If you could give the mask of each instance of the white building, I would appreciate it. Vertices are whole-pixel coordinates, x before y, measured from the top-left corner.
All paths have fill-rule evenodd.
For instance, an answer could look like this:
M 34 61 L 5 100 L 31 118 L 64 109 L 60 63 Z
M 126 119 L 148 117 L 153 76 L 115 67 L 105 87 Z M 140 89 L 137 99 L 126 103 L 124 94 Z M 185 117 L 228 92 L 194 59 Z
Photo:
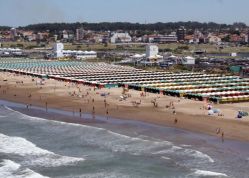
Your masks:
M 126 32 L 127 33 L 114 33 L 111 38 L 111 40 L 110 38 L 111 43 L 128 43 L 132 41 L 132 39 L 130 35 Z
M 92 59 L 97 58 L 97 53 L 94 51 L 78 51 L 74 50 L 76 51 L 72 50 L 63 50 L 63 55 L 66 57 L 75 57 L 75 58 L 80 60 L 81 59 Z
M 65 30 L 63 30 L 62 34 L 62 38 L 65 39 L 69 39 L 69 33 Z
M 64 57 L 63 53 L 64 47 L 63 43 L 55 43 L 53 49 L 55 59 L 56 58 L 60 58 Z
M 146 46 L 146 56 L 147 58 L 154 57 L 158 55 L 159 49 L 157 45 L 152 45 L 150 44 Z
M 191 57 L 192 56 L 188 56 L 183 58 L 182 59 L 181 61 L 183 65 L 195 65 L 195 58 Z
M 22 55 L 23 53 L 23 51 L 21 49 L 17 48 L 0 48 L 0 54 L 3 55 Z
M 146 58 L 153 60 L 151 59 L 154 59 L 155 60 L 163 58 L 163 56 L 161 56 L 157 53 L 159 53 L 159 49 L 157 45 L 148 44 L 146 47 Z
M 53 57 L 58 58 L 69 57 L 73 57 L 77 59 L 88 59 L 97 58 L 97 53 L 94 51 L 85 51 L 69 50 L 64 50 L 64 45 L 61 43 L 57 43 L 54 45 L 53 52 Z
M 11 28 L 10 33 L 11 38 L 13 39 L 17 36 L 17 32 L 16 28 Z
M 222 41 L 221 38 L 217 37 L 219 36 L 209 35 L 208 38 L 209 43 L 213 44 L 217 44 L 221 42 Z

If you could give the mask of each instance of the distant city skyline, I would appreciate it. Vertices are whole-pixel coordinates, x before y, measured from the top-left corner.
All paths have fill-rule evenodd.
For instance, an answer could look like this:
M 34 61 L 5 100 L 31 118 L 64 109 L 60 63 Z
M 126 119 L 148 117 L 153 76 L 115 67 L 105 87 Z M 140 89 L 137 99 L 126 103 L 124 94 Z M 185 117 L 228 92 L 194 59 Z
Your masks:
M 13 27 L 29 25 L 29 24 L 59 22 L 133 22 L 144 23 L 167 22 L 190 21 L 207 22 L 211 22 L 231 24 L 235 22 L 243 22 L 249 25 L 248 13 L 249 4 L 249 0 L 169 0 L 128 0 L 124 1 L 118 0 L 70 0 L 8 0 L 0 0 L 0 26 L 13 26 Z

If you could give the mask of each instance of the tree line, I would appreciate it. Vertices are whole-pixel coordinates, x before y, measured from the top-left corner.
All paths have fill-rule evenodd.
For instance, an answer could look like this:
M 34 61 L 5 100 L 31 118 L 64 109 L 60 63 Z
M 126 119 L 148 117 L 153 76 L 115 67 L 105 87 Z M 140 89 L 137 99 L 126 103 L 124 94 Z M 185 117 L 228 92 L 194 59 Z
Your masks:
M 227 24 L 220 24 L 212 22 L 204 23 L 197 22 L 191 21 L 187 21 L 189 22 L 170 22 L 164 23 L 160 22 L 156 23 L 140 24 L 140 23 L 118 22 L 112 22 L 90 23 L 85 22 L 81 23 L 79 22 L 73 23 L 44 23 L 27 25 L 27 26 L 18 27 L 18 29 L 28 30 L 32 30 L 36 32 L 44 31 L 57 32 L 64 30 L 74 31 L 78 28 L 84 28 L 85 30 L 102 31 L 115 31 L 119 30 L 126 31 L 155 32 L 153 31 L 162 32 L 168 32 L 175 31 L 181 26 L 183 26 L 189 31 L 197 29 L 204 31 L 224 31 L 229 29 L 230 30 L 237 28 L 247 28 L 247 25 L 243 23 L 239 22 L 235 23 L 231 25 Z M 0 26 L 0 30 L 6 30 L 10 29 L 10 27 L 2 26 Z

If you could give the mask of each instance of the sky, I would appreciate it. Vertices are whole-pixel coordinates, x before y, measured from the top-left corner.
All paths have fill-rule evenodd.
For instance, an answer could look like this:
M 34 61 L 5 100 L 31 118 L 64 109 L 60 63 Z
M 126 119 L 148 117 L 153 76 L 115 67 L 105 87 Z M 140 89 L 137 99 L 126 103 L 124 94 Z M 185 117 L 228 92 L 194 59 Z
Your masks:
M 14 27 L 37 23 L 56 22 L 133 22 L 144 23 L 167 22 L 188 21 L 211 22 L 224 23 L 231 24 L 235 22 L 243 22 L 249 25 L 249 0 L 0 0 L 0 26 L 10 26 Z

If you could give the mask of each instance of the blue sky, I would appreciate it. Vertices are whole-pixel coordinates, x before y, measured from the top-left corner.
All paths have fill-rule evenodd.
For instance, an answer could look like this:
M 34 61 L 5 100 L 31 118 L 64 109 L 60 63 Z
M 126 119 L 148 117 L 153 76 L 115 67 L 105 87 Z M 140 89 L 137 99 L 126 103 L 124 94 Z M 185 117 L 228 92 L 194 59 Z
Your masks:
M 189 21 L 212 22 L 224 23 L 243 22 L 249 25 L 249 0 L 0 0 L 0 25 L 15 26 L 46 22 L 111 22 L 120 21 L 145 23 L 162 22 Z

